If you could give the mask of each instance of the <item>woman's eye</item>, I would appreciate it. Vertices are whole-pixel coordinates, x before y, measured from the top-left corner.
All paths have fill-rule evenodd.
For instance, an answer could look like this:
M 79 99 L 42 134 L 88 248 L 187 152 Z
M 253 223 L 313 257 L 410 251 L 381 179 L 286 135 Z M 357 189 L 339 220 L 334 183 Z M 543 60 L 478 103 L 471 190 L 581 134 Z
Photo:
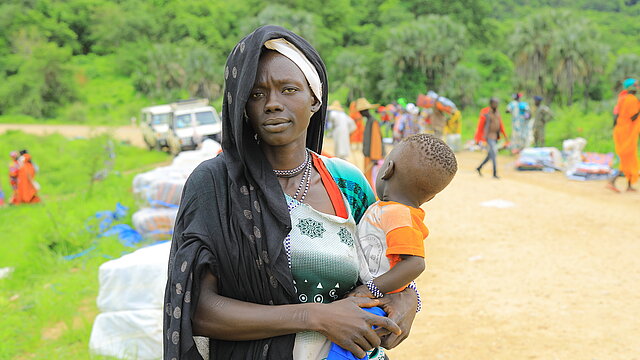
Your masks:
M 283 93 L 287 94 L 296 92 L 298 90 L 295 88 L 285 88 L 283 92 Z
M 263 94 L 262 92 L 256 91 L 258 92 L 254 92 L 251 94 L 252 98 L 258 98 L 262 96 Z

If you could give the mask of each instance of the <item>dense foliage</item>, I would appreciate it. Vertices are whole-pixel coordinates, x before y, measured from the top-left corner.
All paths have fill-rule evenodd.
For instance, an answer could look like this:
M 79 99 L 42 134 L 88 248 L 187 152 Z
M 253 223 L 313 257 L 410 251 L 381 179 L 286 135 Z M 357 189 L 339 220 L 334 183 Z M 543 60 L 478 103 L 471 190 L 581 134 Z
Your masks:
M 401 96 L 411 99 L 429 89 L 441 92 L 463 107 L 484 104 L 490 95 L 508 96 L 510 92 L 523 91 L 529 95 L 542 94 L 549 103 L 570 105 L 578 101 L 589 109 L 589 102 L 612 98 L 626 76 L 640 76 L 640 2 L 633 0 L 583 0 L 577 1 L 521 0 L 508 1 L 466 0 L 458 1 L 436 0 L 283 0 L 266 2 L 257 0 L 230 1 L 220 0 L 4 0 L 0 9 L 0 120 L 18 122 L 16 114 L 65 122 L 126 123 L 143 105 L 189 97 L 206 97 L 218 104 L 223 84 L 222 71 L 226 56 L 238 39 L 259 25 L 271 23 L 285 26 L 301 34 L 316 46 L 326 61 L 330 74 L 331 98 L 343 101 L 365 96 L 376 102 L 387 102 Z

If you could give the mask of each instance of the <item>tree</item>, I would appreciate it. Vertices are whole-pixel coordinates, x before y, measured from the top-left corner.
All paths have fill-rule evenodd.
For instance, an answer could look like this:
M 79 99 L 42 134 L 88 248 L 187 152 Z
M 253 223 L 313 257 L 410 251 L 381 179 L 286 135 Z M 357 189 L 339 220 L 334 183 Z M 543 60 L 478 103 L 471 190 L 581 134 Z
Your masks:
M 510 54 L 514 62 L 516 69 L 516 81 L 519 86 L 528 91 L 540 94 L 546 94 L 546 84 L 548 76 L 551 73 L 548 64 L 551 51 L 555 41 L 554 31 L 558 22 L 558 16 L 556 12 L 544 12 L 535 14 L 516 26 L 513 34 L 509 40 L 511 52 Z
M 248 33 L 258 27 L 264 25 L 269 24 L 282 26 L 296 33 L 304 38 L 312 44 L 315 44 L 316 36 L 316 19 L 312 14 L 305 11 L 293 9 L 282 5 L 270 4 L 263 9 L 256 17 L 247 21 L 243 27 L 244 33 Z
M 170 101 L 182 97 L 185 93 L 192 97 L 213 99 L 219 96 L 223 82 L 222 76 L 223 70 L 223 64 L 212 51 L 194 41 L 186 41 L 178 44 L 158 44 L 151 47 L 146 54 L 146 60 L 142 63 L 138 62 L 139 66 L 132 74 L 135 86 L 138 91 L 155 98 L 160 98 Z
M 0 90 L 0 112 L 9 112 L 26 114 L 36 117 L 53 117 L 60 106 L 67 104 L 74 100 L 77 96 L 73 72 L 68 64 L 71 58 L 71 49 L 58 47 L 55 43 L 41 43 L 29 48 L 30 53 L 14 55 L 21 59 L 20 65 L 15 69 L 15 74 L 8 76 L 5 80 L 4 86 Z
M 611 74 L 611 79 L 614 84 L 614 91 L 620 91 L 622 87 L 622 82 L 627 78 L 631 78 L 640 79 L 640 55 L 634 54 L 623 54 L 618 56 L 616 60 L 614 68 Z
M 600 35 L 587 20 L 577 19 L 567 12 L 561 11 L 548 11 L 534 14 L 517 26 L 509 41 L 512 50 L 511 55 L 516 66 L 516 83 L 526 91 L 544 95 L 547 102 L 552 102 L 561 90 L 564 94 L 568 105 L 573 104 L 575 86 L 583 85 L 584 95 L 588 95 L 595 76 L 602 72 L 606 61 L 606 54 L 608 48 L 600 44 Z
M 383 79 L 380 85 L 385 96 L 394 96 L 399 83 L 415 82 L 422 81 L 419 92 L 429 90 L 438 90 L 442 83 L 443 79 L 447 78 L 455 68 L 462 56 L 467 42 L 465 27 L 455 22 L 446 16 L 430 15 L 421 17 L 414 21 L 401 24 L 390 31 L 386 40 L 384 55 L 384 70 Z
M 347 96 L 348 101 L 361 97 L 365 97 L 370 91 L 370 77 L 368 73 L 368 60 L 365 52 L 354 47 L 342 49 L 333 62 L 334 66 L 329 70 L 336 75 L 331 78 L 337 79 L 331 83 L 332 89 L 338 89 L 341 87 L 348 89 Z

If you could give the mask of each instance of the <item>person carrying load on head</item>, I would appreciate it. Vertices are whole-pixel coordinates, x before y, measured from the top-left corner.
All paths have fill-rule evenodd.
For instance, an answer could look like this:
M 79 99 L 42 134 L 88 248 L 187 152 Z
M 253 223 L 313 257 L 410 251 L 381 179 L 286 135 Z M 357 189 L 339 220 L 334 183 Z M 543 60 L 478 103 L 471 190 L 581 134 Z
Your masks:
M 616 153 L 620 159 L 620 163 L 619 170 L 625 175 L 628 184 L 627 191 L 637 191 L 631 186 L 638 181 L 640 168 L 637 151 L 640 131 L 640 101 L 637 96 L 640 85 L 636 79 L 627 79 L 624 83 L 627 93 L 618 103 L 618 115 L 613 132 L 613 137 Z M 615 184 L 618 174 L 616 173 L 611 179 L 607 186 L 611 190 L 619 192 Z

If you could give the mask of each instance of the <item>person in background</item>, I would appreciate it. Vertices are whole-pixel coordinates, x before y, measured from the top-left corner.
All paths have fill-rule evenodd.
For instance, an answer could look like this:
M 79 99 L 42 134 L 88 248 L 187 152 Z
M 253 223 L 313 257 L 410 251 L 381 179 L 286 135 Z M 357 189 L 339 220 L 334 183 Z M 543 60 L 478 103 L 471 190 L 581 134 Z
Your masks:
M 374 183 L 372 173 L 373 168 L 379 160 L 383 160 L 385 155 L 384 146 L 382 140 L 382 136 L 379 121 L 368 111 L 371 109 L 376 109 L 380 104 L 370 104 L 366 98 L 360 98 L 356 100 L 356 108 L 366 121 L 364 132 L 363 143 L 364 167 L 364 173 L 367 180 L 373 187 Z
M 638 81 L 634 79 L 628 79 L 624 82 L 627 93 L 618 103 L 618 114 L 613 132 L 613 136 L 616 154 L 619 156 L 620 162 L 619 170 L 625 175 L 628 184 L 627 191 L 637 191 L 631 186 L 638 181 L 640 168 L 639 164 L 637 151 L 638 145 L 638 139 L 640 132 L 640 120 L 638 120 L 640 113 L 640 101 L 636 95 L 639 89 Z M 607 187 L 616 192 L 620 192 L 615 184 L 618 176 L 617 172 L 611 179 Z
M 485 140 L 488 146 L 488 151 L 487 155 L 480 165 L 475 169 L 481 177 L 482 176 L 481 169 L 490 160 L 492 161 L 493 169 L 493 177 L 498 180 L 496 159 L 497 153 L 497 142 L 500 138 L 501 133 L 507 139 L 500 113 L 499 114 L 498 108 L 499 100 L 495 97 L 490 98 L 490 106 L 486 107 L 481 110 L 477 130 L 475 136 L 475 140 L 477 144 Z
M 334 156 L 342 159 L 347 160 L 350 154 L 350 134 L 356 130 L 356 125 L 352 118 L 345 113 L 338 101 L 334 101 L 328 108 L 329 112 L 328 116 L 329 124 L 331 124 L 331 131 L 334 144 Z
M 433 135 L 440 139 L 443 139 L 444 129 L 447 123 L 447 119 L 443 111 L 442 111 L 435 106 L 430 109 L 431 111 L 429 116 L 430 120 L 431 127 L 433 131 Z
M 11 151 L 10 156 L 11 160 L 9 164 L 9 171 L 8 173 L 9 177 L 9 181 L 12 191 L 11 199 L 8 201 L 13 204 L 13 199 L 15 196 L 17 190 L 18 180 L 18 174 L 19 166 L 18 162 L 19 154 L 17 151 Z
M 513 99 L 507 106 L 506 112 L 511 114 L 512 120 L 512 153 L 519 153 L 524 148 L 530 145 L 531 129 L 529 122 L 530 116 L 530 111 L 529 106 L 526 102 L 522 101 L 522 93 L 517 93 L 513 95 Z
M 363 145 L 364 123 L 363 117 L 360 113 L 356 108 L 356 101 L 351 101 L 349 108 L 349 115 L 354 121 L 356 126 L 356 130 L 350 134 L 350 140 L 351 146 L 353 150 L 361 150 Z
M 542 103 L 543 97 L 539 96 L 535 96 L 534 99 L 535 108 L 533 129 L 534 141 L 536 147 L 545 147 L 545 128 L 546 124 L 553 119 L 553 114 L 548 106 Z
M 461 122 L 461 111 L 456 108 L 447 121 L 447 123 L 444 129 L 444 132 L 447 145 L 449 145 L 454 152 L 460 151 L 462 146 L 461 143 L 461 133 L 462 129 Z
M 36 171 L 31 160 L 31 156 L 25 151 L 19 158 L 18 161 L 19 166 L 17 180 L 17 188 L 14 196 L 12 199 L 12 204 L 32 203 L 36 203 L 40 202 L 40 198 L 36 195 L 39 189 L 39 185 L 35 180 Z

